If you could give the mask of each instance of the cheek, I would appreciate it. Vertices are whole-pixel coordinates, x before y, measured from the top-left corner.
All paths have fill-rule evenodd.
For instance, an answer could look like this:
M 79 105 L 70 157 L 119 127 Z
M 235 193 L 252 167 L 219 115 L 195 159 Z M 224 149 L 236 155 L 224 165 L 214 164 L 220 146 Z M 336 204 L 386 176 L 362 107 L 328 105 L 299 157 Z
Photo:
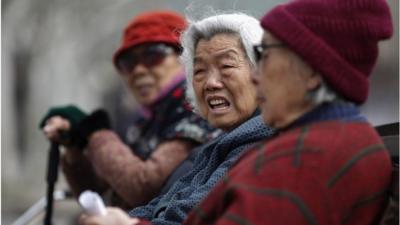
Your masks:
M 265 99 L 260 106 L 264 120 L 269 123 L 272 115 L 276 114 L 280 114 L 280 112 L 285 106 L 285 100 L 288 94 L 288 90 L 284 82 L 283 78 L 283 74 L 278 72 L 277 70 L 272 69 L 263 74 L 260 80 L 258 88 L 261 94 Z
M 306 90 L 305 85 L 303 81 L 298 81 L 300 82 L 293 82 L 288 84 L 287 87 L 288 91 L 287 98 L 287 107 L 295 108 L 303 104 L 304 104 L 306 97 Z
M 303 86 L 303 82 L 292 78 L 293 74 L 281 73 L 279 78 L 266 79 L 263 84 L 265 87 L 263 92 L 267 100 L 265 104 L 262 107 L 262 112 L 264 120 L 272 125 L 274 122 L 287 115 L 304 102 L 305 92 Z
M 133 77 L 126 77 L 124 81 L 126 82 L 128 86 L 131 91 L 136 92 L 136 89 L 134 88 L 135 80 Z
M 237 88 L 233 88 L 230 93 L 232 94 L 235 109 L 246 116 L 253 113 L 257 106 L 256 99 L 256 90 L 250 79 L 241 82 L 241 85 L 237 85 Z
M 205 115 L 207 114 L 207 108 L 208 110 L 206 103 L 204 99 L 203 93 L 202 82 L 198 81 L 194 81 L 192 82 L 194 93 L 194 97 L 197 101 L 198 106 L 199 108 L 200 114 Z
M 160 88 L 167 84 L 167 78 L 164 73 L 163 75 L 163 70 L 159 68 L 154 68 L 156 69 L 152 69 L 151 72 L 155 85 Z

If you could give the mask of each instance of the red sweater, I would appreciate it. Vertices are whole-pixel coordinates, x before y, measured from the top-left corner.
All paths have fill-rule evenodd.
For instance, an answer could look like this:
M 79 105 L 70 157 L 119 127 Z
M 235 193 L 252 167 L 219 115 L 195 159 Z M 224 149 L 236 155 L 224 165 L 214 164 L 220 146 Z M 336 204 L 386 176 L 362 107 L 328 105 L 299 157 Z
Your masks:
M 374 224 L 377 220 L 384 207 L 386 190 L 390 181 L 391 173 L 391 164 L 389 156 L 379 136 L 369 124 L 364 122 L 345 122 L 331 121 L 313 123 L 284 132 L 274 139 L 248 152 L 241 159 L 232 169 L 228 175 L 188 217 L 184 224 L 221 224 L 299 225 L 308 224 L 333 225 L 346 224 L 357 225 Z

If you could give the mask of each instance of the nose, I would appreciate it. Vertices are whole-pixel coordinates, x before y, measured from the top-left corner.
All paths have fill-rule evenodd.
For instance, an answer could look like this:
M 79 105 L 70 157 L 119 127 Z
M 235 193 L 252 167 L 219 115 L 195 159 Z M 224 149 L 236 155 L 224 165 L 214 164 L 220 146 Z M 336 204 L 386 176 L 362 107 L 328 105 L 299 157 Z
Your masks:
M 206 84 L 205 86 L 206 90 L 210 91 L 219 90 L 217 89 L 222 89 L 224 86 L 223 82 L 221 80 L 221 74 L 216 69 L 212 69 L 210 72 L 209 76 L 207 78 Z
M 130 78 L 142 76 L 148 73 L 149 72 L 148 68 L 143 65 L 143 64 L 140 63 L 138 64 L 130 71 L 129 76 Z
M 141 63 L 139 63 L 132 69 L 132 73 L 143 73 L 148 71 L 148 68 Z
M 253 69 L 251 73 L 251 79 L 254 85 L 258 85 L 259 83 L 259 79 L 260 75 L 259 73 L 259 69 Z

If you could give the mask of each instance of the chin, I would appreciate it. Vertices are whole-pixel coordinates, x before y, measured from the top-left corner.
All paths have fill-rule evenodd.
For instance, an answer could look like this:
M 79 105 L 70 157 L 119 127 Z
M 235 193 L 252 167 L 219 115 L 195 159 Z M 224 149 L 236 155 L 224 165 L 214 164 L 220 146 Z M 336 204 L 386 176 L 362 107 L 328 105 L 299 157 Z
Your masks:
M 157 96 L 155 95 L 147 95 L 149 96 L 144 96 L 138 99 L 140 100 L 138 102 L 143 105 L 149 105 L 153 103 L 156 99 Z
M 223 126 L 224 128 L 225 124 L 221 119 L 209 118 L 209 120 L 208 120 L 211 125 L 215 128 L 223 129 L 222 128 Z
M 233 121 L 228 118 L 224 117 L 221 118 L 213 119 L 208 122 L 215 128 L 222 129 L 220 130 L 228 131 L 235 128 L 236 127 L 235 125 L 237 121 Z
M 153 102 L 147 99 L 137 99 L 137 101 L 140 105 L 147 106 L 151 104 Z
M 264 113 L 262 113 L 262 118 L 265 124 L 269 126 L 272 126 L 272 121 L 269 115 Z

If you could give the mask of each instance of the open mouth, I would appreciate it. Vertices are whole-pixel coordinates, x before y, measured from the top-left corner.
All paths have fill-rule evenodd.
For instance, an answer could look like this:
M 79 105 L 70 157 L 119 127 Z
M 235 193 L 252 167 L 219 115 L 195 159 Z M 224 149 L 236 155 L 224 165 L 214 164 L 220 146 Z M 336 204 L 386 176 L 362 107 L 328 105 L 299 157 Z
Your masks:
M 229 108 L 230 104 L 230 102 L 226 99 L 222 97 L 209 97 L 208 99 L 207 97 L 207 102 L 210 108 L 214 110 L 223 110 Z

